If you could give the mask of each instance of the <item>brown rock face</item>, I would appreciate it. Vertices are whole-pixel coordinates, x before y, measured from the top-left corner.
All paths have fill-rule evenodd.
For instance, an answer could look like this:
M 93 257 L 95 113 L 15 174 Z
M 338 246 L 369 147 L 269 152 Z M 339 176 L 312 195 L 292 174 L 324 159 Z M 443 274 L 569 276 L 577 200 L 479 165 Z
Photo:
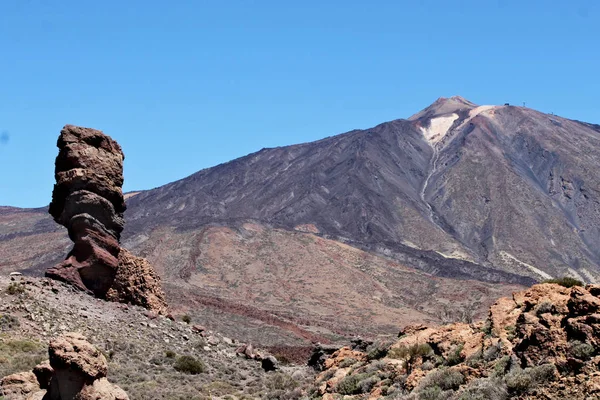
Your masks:
M 100 351 L 88 342 L 82 335 L 75 333 L 68 333 L 51 341 L 49 347 L 50 361 L 36 366 L 32 372 L 24 372 L 4 377 L 0 383 L 0 394 L 12 400 L 39 400 L 43 399 L 58 400 L 128 400 L 129 398 L 125 392 L 117 386 L 112 384 L 106 379 L 107 369 L 107 361 Z
M 150 264 L 146 259 L 135 256 L 125 249 L 121 249 L 119 256 L 119 265 L 115 279 L 107 294 L 107 299 L 118 302 L 136 304 L 159 313 L 164 313 L 167 309 L 165 297 L 160 285 L 160 279 Z
M 122 193 L 124 155 L 118 143 L 98 130 L 67 125 L 62 130 L 57 143 L 59 151 L 55 164 L 55 174 L 56 182 L 49 210 L 56 222 L 66 227 L 75 245 L 64 262 L 48 270 L 46 275 L 52 278 L 68 282 L 81 289 L 92 292 L 99 297 L 104 297 L 112 284 L 118 267 L 119 239 L 124 226 L 123 213 L 126 209 Z

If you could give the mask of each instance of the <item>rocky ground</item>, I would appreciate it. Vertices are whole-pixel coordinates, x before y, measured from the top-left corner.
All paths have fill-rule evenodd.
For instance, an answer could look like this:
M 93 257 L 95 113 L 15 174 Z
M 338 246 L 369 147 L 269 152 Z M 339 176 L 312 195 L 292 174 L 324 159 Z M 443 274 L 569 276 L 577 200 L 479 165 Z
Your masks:
M 108 361 L 108 379 L 125 390 L 132 400 L 174 399 L 243 398 L 300 398 L 315 374 L 308 367 L 279 365 L 278 371 L 265 372 L 260 361 L 238 354 L 243 344 L 217 333 L 205 330 L 201 326 L 185 323 L 181 315 L 174 320 L 151 313 L 139 307 L 107 302 L 96 299 L 61 283 L 46 279 L 2 276 L 0 280 L 0 377 L 17 372 L 28 371 L 48 357 L 48 341 L 66 332 L 79 332 L 103 352 Z M 190 356 L 201 363 L 199 370 L 185 372 L 186 368 L 180 368 L 182 356 Z
M 557 284 L 540 284 L 507 298 L 501 298 L 491 307 L 487 320 L 472 324 L 453 324 L 435 328 L 418 325 L 404 329 L 396 340 L 390 343 L 357 343 L 353 346 L 340 349 L 322 363 L 323 372 L 318 375 L 312 393 L 325 399 L 380 399 L 444 400 L 569 399 L 600 399 L 600 286 L 594 285 L 567 288 Z

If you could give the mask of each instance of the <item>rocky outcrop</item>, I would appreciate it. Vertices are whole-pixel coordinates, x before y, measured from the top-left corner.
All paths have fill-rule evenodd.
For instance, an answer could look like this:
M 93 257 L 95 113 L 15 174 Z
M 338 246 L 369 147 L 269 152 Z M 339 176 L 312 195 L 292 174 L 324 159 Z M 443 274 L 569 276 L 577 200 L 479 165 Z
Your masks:
M 0 384 L 0 394 L 11 400 L 128 400 L 129 398 L 125 392 L 117 386 L 112 384 L 106 379 L 107 371 L 107 361 L 100 351 L 92 345 L 81 335 L 74 333 L 68 333 L 51 341 L 49 347 L 49 363 L 43 363 L 36 367 L 33 372 L 27 372 L 15 374 L 3 378 Z
M 158 275 L 150 264 L 146 259 L 135 256 L 125 249 L 121 249 L 119 256 L 119 265 L 115 279 L 107 294 L 107 299 L 113 301 L 138 305 L 161 314 L 167 312 L 167 306 L 164 293 L 160 285 L 160 279 Z
M 554 284 L 542 284 L 514 294 L 512 298 L 500 298 L 490 309 L 488 319 L 474 324 L 457 323 L 440 327 L 412 326 L 403 329 L 398 340 L 383 352 L 374 350 L 373 346 L 365 351 L 345 347 L 335 352 L 324 362 L 325 370 L 317 377 L 316 388 L 325 398 L 332 394 L 365 395 L 372 399 L 394 394 L 410 399 L 431 398 L 558 399 L 600 399 L 600 285 L 577 286 L 569 288 Z
M 55 184 L 49 211 L 56 222 L 66 227 L 74 246 L 64 262 L 48 270 L 46 276 L 67 282 L 79 288 L 93 293 L 99 297 L 104 297 L 110 288 L 117 273 L 119 252 L 119 239 L 124 226 L 123 214 L 126 208 L 122 193 L 124 155 L 118 143 L 98 130 L 67 125 L 62 130 L 57 143 L 59 151 L 55 164 Z
M 67 125 L 62 130 L 57 144 L 59 151 L 55 164 L 55 184 L 49 212 L 58 223 L 66 227 L 75 245 L 64 262 L 46 271 L 48 277 L 69 283 L 100 298 L 138 305 L 159 313 L 167 311 L 165 297 L 160 285 L 160 279 L 146 259 L 134 256 L 119 246 L 119 239 L 124 226 L 123 214 L 126 208 L 122 192 L 124 155 L 118 143 L 98 130 Z

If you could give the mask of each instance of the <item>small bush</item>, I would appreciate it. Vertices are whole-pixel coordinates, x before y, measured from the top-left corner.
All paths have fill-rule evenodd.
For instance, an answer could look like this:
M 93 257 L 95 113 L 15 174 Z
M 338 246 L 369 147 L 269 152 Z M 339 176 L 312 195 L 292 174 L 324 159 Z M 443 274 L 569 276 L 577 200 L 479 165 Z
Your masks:
M 365 377 L 367 378 L 361 380 L 358 384 L 361 393 L 370 393 L 373 387 L 380 381 L 378 377 L 374 376 L 369 376 L 371 377 Z
M 454 392 L 450 391 L 443 391 L 439 386 L 435 386 L 431 387 L 425 388 L 418 392 L 417 400 L 447 400 L 451 398 Z
M 175 358 L 176 354 L 175 352 L 171 350 L 167 350 L 165 353 L 165 356 L 168 358 Z
M 533 380 L 533 381 L 539 384 L 547 382 L 552 381 L 556 378 L 557 372 L 556 366 L 552 364 L 544 364 L 531 368 L 530 372 Z
M 11 330 L 15 328 L 20 326 L 20 323 L 18 318 L 11 315 L 0 315 L 0 331 L 5 330 Z
M 430 361 L 426 361 L 421 365 L 421 369 L 424 371 L 428 371 L 434 369 L 435 367 L 434 363 L 433 363 Z
M 173 366 L 176 371 L 194 375 L 199 374 L 205 371 L 205 366 L 202 362 L 193 357 L 188 355 L 185 355 L 178 358 Z
M 465 360 L 463 354 L 462 356 L 462 351 L 464 347 L 464 343 L 459 345 L 455 346 L 450 352 L 447 358 L 446 359 L 446 365 L 449 366 L 453 366 L 458 364 Z
M 502 342 L 499 341 L 498 343 L 487 348 L 483 353 L 483 359 L 488 362 L 496 359 L 500 356 L 502 349 Z
M 375 342 L 369 346 L 366 350 L 367 352 L 367 356 L 368 360 L 373 360 L 380 359 L 384 357 L 388 354 L 388 350 L 390 349 L 391 343 L 383 342 Z
M 506 332 L 507 332 L 507 338 L 508 340 L 512 340 L 515 338 L 516 334 L 516 326 L 512 325 L 504 327 Z
M 558 284 L 564 287 L 569 288 L 575 286 L 582 286 L 585 284 L 584 283 L 577 279 L 570 277 L 560 277 L 562 278 L 558 278 L 550 279 L 542 281 L 542 283 L 551 283 Z
M 188 315 L 186 314 L 182 316 L 182 321 L 188 324 L 191 323 L 191 317 Z
M 284 373 L 274 373 L 270 378 L 267 383 L 267 387 L 272 391 L 282 391 L 286 392 L 291 391 L 299 385 L 297 381 L 290 376 Z
M 589 359 L 594 354 L 595 350 L 594 346 L 588 343 L 577 341 L 571 341 L 569 344 L 569 354 L 573 357 L 577 358 L 584 361 Z
M 352 357 L 346 357 L 340 362 L 339 367 L 340 368 L 344 368 L 349 367 L 355 364 L 358 360 Z
M 509 396 L 506 385 L 501 379 L 495 378 L 481 378 L 475 380 L 470 383 L 460 396 L 458 400 L 507 400 Z
M 483 351 L 479 350 L 465 360 L 466 365 L 473 368 L 477 368 L 483 361 Z
M 504 376 L 509 369 L 509 368 L 511 364 L 511 357 L 509 356 L 505 356 L 498 360 L 494 367 L 494 369 L 493 376 L 497 376 L 499 377 Z
M 492 323 L 489 319 L 487 320 L 486 320 L 482 327 L 479 329 L 487 336 L 491 336 L 492 334 Z
M 505 376 L 505 381 L 509 391 L 521 394 L 526 392 L 538 385 L 555 379 L 556 375 L 556 367 L 551 364 L 545 364 L 531 368 L 521 369 L 514 369 Z
M 6 290 L 6 292 L 10 295 L 16 295 L 20 294 L 25 293 L 25 289 L 26 290 L 24 285 L 19 283 L 13 282 L 14 283 L 10 283 Z
M 340 380 L 336 386 L 336 392 L 340 394 L 347 395 L 361 394 L 361 389 L 359 385 L 362 377 L 358 374 L 359 375 L 351 375 L 347 376 Z
M 463 384 L 465 380 L 464 376 L 458 371 L 454 369 L 448 368 L 441 368 L 430 373 L 423 378 L 419 385 L 420 389 L 423 389 L 436 386 L 443 390 L 455 390 L 459 388 L 461 384 Z
M 533 385 L 533 380 L 531 375 L 528 370 L 515 369 L 507 374 L 505 377 L 505 381 L 508 388 L 511 392 L 520 393 L 524 393 L 528 391 Z
M 428 356 L 434 352 L 429 344 L 423 343 L 425 344 L 415 344 L 411 346 L 401 346 L 391 349 L 388 353 L 388 357 L 396 359 L 401 359 L 405 361 L 405 368 L 408 373 L 410 373 L 416 362 L 420 359 L 424 357 Z

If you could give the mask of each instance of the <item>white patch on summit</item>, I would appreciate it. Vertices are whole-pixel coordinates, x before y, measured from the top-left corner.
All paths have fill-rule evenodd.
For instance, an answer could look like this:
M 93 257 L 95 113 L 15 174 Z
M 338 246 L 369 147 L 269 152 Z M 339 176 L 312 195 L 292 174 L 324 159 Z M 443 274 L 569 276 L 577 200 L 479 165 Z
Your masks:
M 455 120 L 460 117 L 454 113 L 449 115 L 433 118 L 430 120 L 429 127 L 425 128 L 420 126 L 420 128 L 425 138 L 430 145 L 432 145 L 438 142 L 445 136 Z

